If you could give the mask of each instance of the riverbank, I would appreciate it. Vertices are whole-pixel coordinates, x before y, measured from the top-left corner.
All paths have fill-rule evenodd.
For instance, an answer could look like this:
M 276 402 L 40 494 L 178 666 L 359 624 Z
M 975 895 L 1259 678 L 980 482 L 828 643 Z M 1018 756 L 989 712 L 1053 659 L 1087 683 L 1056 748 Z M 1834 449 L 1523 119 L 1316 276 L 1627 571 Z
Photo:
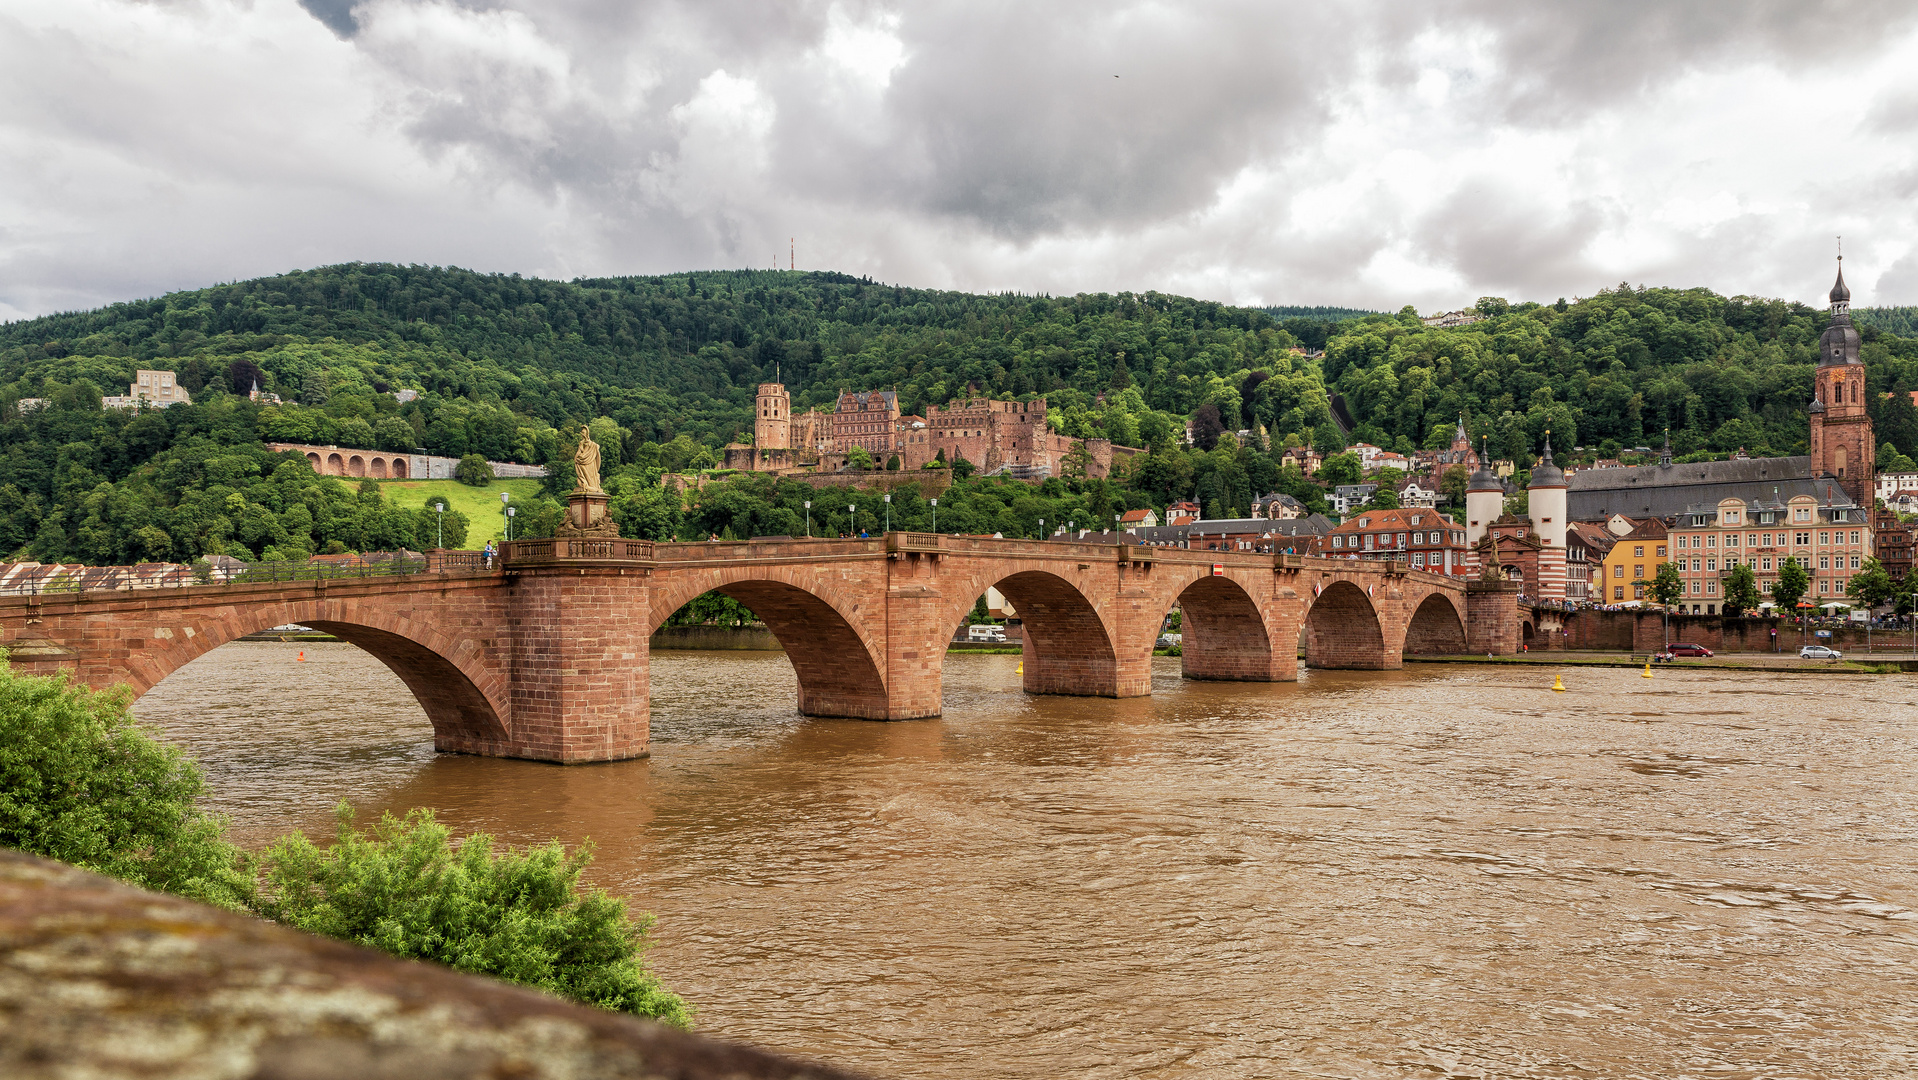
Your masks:
M 1800 660 L 1795 654 L 1737 654 L 1733 656 L 1677 660 L 1652 664 L 1653 671 L 1697 669 L 1802 674 L 1896 674 L 1918 670 L 1918 659 L 1894 657 L 1855 661 Z M 1612 667 L 1643 668 L 1648 662 L 1644 654 L 1553 651 L 1497 657 L 1471 654 L 1405 655 L 1405 663 L 1438 663 L 1502 665 Z

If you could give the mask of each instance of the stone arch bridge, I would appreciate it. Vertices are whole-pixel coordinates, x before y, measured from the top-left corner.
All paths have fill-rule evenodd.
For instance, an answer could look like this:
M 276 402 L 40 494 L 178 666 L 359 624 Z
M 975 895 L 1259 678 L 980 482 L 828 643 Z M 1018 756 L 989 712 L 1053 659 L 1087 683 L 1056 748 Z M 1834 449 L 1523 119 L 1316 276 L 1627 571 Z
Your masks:
M 699 594 L 719 591 L 750 607 L 780 640 L 796 670 L 802 714 L 883 720 L 922 718 L 940 714 L 946 647 L 986 587 L 997 587 L 1018 608 L 1024 625 L 1024 687 L 1031 693 L 1124 697 L 1149 694 L 1152 654 L 1164 617 L 1176 603 L 1183 612 L 1183 674 L 1194 679 L 1280 681 L 1297 679 L 1300 644 L 1312 668 L 1399 668 L 1405 653 L 1514 652 L 1521 620 L 1515 585 L 1449 578 L 1388 563 L 1071 542 L 980 539 L 893 532 L 880 539 L 678 543 L 596 538 L 516 541 L 505 545 L 497 565 L 488 568 L 469 553 L 432 553 L 425 572 L 398 577 L 223 584 L 160 590 L 79 592 L 0 598 L 0 639 L 18 669 L 37 674 L 69 669 L 91 686 L 129 685 L 136 696 L 217 645 L 272 626 L 297 623 L 327 631 L 374 654 L 403 680 L 426 708 L 440 750 L 571 763 L 643 757 L 648 744 L 649 636 L 666 617 Z

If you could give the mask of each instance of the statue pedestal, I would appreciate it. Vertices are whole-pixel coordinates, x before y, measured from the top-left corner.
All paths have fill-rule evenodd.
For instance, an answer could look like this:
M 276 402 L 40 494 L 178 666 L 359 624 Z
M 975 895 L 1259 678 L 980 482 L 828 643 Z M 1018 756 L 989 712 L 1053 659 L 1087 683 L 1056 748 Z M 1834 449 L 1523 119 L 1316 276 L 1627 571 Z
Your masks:
M 617 525 L 606 513 L 610 497 L 603 492 L 576 490 L 570 494 L 566 521 L 556 531 L 556 535 L 563 537 L 598 537 L 615 538 L 620 535 Z

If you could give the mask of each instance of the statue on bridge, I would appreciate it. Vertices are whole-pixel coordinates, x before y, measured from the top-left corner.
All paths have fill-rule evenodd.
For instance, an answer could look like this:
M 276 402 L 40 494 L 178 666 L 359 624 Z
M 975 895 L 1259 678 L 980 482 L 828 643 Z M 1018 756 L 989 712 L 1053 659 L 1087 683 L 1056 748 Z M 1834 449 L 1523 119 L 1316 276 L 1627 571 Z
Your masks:
M 614 538 L 620 535 L 617 524 L 606 512 L 610 498 L 601 487 L 600 476 L 601 455 L 599 445 L 592 439 L 589 426 L 583 426 L 574 458 L 576 484 L 569 497 L 567 520 L 558 526 L 554 536 L 567 539 Z
M 585 493 L 600 493 L 602 489 L 600 479 L 601 454 L 598 444 L 592 439 L 589 426 L 582 426 L 580 438 L 574 459 L 576 478 L 575 491 Z

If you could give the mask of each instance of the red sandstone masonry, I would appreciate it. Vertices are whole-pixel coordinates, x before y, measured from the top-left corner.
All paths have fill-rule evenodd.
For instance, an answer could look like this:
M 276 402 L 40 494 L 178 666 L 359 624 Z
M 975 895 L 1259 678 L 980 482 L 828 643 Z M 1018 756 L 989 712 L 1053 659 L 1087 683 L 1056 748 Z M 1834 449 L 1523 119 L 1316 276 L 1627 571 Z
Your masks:
M 415 577 L 0 598 L 0 641 L 22 649 L 15 662 L 28 671 L 73 670 L 91 685 L 131 684 L 137 695 L 206 650 L 253 631 L 292 621 L 323 628 L 378 655 L 421 699 L 443 750 L 573 763 L 643 756 L 648 751 L 649 635 L 671 612 L 698 595 L 718 589 L 754 609 L 782 642 L 798 676 L 801 713 L 899 720 L 939 714 L 947 642 L 987 586 L 1003 589 L 1025 620 L 1025 687 L 1029 692 L 1118 697 L 1149 694 L 1153 646 L 1167 610 L 1182 606 L 1186 639 L 1182 669 L 1191 678 L 1269 681 L 1297 678 L 1297 643 L 1303 635 L 1312 667 L 1397 668 L 1405 651 L 1513 651 L 1519 615 L 1515 592 L 1380 563 L 1062 542 L 1008 541 L 897 533 L 878 540 L 692 544 L 525 541 L 508 545 L 505 571 L 425 574 Z

